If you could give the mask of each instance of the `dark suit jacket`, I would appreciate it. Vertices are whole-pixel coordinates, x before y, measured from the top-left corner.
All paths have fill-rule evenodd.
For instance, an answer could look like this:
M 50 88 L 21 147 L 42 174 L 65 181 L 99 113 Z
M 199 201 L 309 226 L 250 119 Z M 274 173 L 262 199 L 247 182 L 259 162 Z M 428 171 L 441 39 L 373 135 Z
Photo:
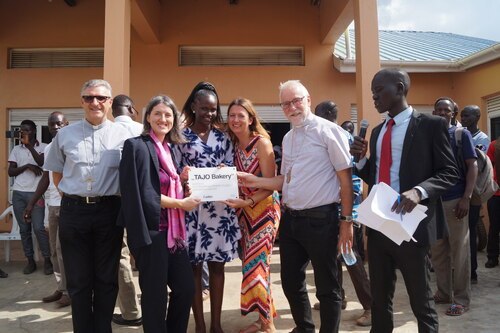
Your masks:
M 420 203 L 428 207 L 427 218 L 422 221 L 413 236 L 417 241 L 417 245 L 422 246 L 431 245 L 436 239 L 440 238 L 447 232 L 443 208 L 440 196 L 458 180 L 459 175 L 455 160 L 450 146 L 446 121 L 440 117 L 421 114 L 414 110 L 406 133 L 404 141 L 399 174 L 400 180 L 400 194 L 416 186 L 420 186 L 427 191 L 429 198 Z M 370 157 L 363 169 L 358 172 L 359 176 L 368 184 L 370 189 L 375 184 L 376 176 L 376 143 L 383 123 L 373 129 L 370 140 Z
M 152 139 L 148 136 L 139 136 L 125 141 L 120 164 L 119 176 L 121 197 L 122 199 L 121 210 L 118 219 L 118 225 L 126 227 L 127 231 L 128 244 L 130 248 L 137 248 L 149 245 L 152 243 L 150 235 L 150 231 L 159 231 L 161 205 L 160 204 L 160 196 L 159 161 Z

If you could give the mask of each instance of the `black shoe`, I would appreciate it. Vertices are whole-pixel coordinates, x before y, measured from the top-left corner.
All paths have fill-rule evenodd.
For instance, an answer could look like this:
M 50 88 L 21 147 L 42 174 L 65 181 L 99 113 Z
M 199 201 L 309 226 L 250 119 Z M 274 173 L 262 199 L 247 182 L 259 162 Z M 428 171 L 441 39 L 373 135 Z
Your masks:
M 42 299 L 43 302 L 46 303 L 54 302 L 59 300 L 63 295 L 63 294 L 61 291 L 57 290 L 52 294 L 43 298 Z
M 2 270 L 0 268 L 0 278 L 7 278 L 8 276 L 8 274 Z
M 53 268 L 52 262 L 51 262 L 50 258 L 45 258 L 44 265 L 44 274 L 46 275 L 50 275 L 54 273 Z
M 478 280 L 477 276 L 475 277 L 471 277 L 471 284 L 475 285 L 478 284 Z
M 485 267 L 488 268 L 492 268 L 499 265 L 499 261 L 497 257 L 496 259 L 489 258 L 485 264 Z
M 141 326 L 142 324 L 142 317 L 137 319 L 131 320 L 125 320 L 121 314 L 113 314 L 113 316 L 112 321 L 116 324 L 126 326 Z
M 37 268 L 36 264 L 33 258 L 28 258 L 28 262 L 27 266 L 23 269 L 23 273 L 26 274 L 30 274 L 34 272 Z

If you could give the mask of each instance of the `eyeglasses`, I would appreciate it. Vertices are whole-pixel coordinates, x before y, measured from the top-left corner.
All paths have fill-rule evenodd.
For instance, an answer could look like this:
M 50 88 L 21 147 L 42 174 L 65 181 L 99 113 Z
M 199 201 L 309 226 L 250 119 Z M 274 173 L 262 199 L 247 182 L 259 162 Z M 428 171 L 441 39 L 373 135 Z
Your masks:
M 85 103 L 92 103 L 94 100 L 95 98 L 98 102 L 99 103 L 103 103 L 107 101 L 107 100 L 111 98 L 112 97 L 106 96 L 102 96 L 98 95 L 94 96 L 89 95 L 85 95 L 81 97 Z
M 129 113 L 138 115 L 139 113 L 135 108 L 133 105 L 114 104 L 112 105 L 115 106 L 123 107 L 127 108 L 129 111 Z
M 281 105 L 282 109 L 286 109 L 290 108 L 293 103 L 294 107 L 297 107 L 302 103 L 303 99 L 307 96 L 303 96 L 301 97 L 295 98 L 290 101 L 288 101 L 280 103 L 280 107 Z

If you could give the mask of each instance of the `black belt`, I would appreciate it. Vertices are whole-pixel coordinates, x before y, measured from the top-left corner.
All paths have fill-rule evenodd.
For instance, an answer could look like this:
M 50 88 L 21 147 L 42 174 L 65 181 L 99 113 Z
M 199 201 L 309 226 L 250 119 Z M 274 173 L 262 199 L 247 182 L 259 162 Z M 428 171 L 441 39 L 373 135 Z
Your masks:
M 108 201 L 119 199 L 119 196 L 103 196 L 89 197 L 85 197 L 74 195 L 72 195 L 64 193 L 63 198 L 69 199 L 76 202 L 80 204 L 95 204 L 102 203 Z
M 293 217 L 299 217 L 322 218 L 326 218 L 329 212 L 338 212 L 338 203 L 332 203 L 330 204 L 324 205 L 307 209 L 299 210 L 295 210 L 290 208 L 285 205 L 284 208 L 286 213 L 290 214 Z

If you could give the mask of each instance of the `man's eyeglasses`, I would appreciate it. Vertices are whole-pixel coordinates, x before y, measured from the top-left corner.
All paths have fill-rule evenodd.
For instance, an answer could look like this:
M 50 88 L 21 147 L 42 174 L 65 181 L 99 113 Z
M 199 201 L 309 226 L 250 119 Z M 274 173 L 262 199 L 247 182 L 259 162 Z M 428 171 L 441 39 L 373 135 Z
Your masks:
M 302 103 L 303 99 L 307 96 L 301 96 L 303 97 L 294 98 L 293 100 L 280 103 L 280 107 L 281 105 L 282 109 L 286 109 L 290 108 L 293 103 L 294 107 L 297 107 Z
M 133 105 L 114 104 L 112 105 L 115 106 L 123 107 L 127 108 L 129 111 L 129 113 L 138 115 L 139 113 L 135 108 Z
M 81 97 L 85 103 L 92 103 L 94 100 L 95 98 L 98 102 L 99 103 L 103 103 L 107 101 L 107 100 L 111 98 L 112 97 L 106 96 L 102 96 L 98 95 L 94 96 L 89 95 L 85 95 Z

